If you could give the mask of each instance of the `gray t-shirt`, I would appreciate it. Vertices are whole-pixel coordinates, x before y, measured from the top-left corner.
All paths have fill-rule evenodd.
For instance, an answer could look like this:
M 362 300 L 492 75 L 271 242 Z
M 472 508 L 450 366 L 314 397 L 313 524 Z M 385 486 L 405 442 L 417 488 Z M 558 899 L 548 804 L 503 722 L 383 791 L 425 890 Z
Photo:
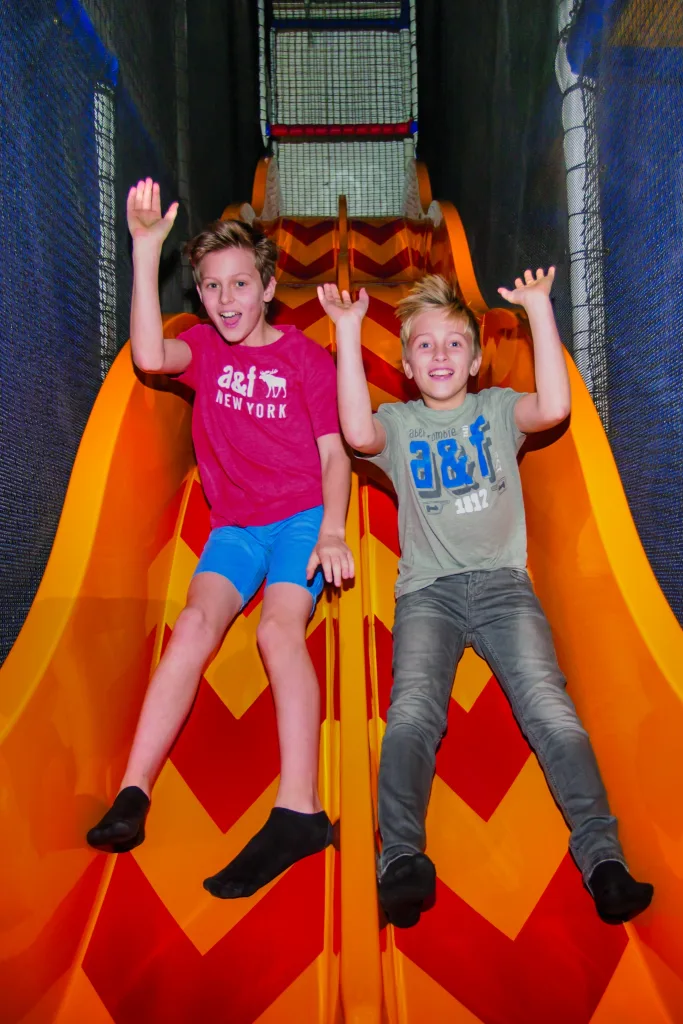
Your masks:
M 467 396 L 463 404 L 453 412 L 428 409 L 421 400 L 380 405 L 377 416 L 386 430 L 387 442 L 383 452 L 369 458 L 389 476 L 398 495 L 401 556 L 395 596 L 425 588 L 440 577 L 467 571 L 526 567 L 526 533 L 524 509 L 517 455 L 525 436 L 514 423 L 514 408 L 522 393 L 506 388 L 491 388 Z

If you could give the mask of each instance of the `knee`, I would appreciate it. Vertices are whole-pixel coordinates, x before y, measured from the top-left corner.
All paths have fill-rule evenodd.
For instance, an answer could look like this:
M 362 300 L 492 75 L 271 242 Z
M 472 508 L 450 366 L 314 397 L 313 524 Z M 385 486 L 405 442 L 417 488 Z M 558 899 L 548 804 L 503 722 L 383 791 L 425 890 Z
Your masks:
M 393 698 L 387 714 L 387 730 L 412 730 L 431 742 L 438 743 L 445 731 L 447 722 L 447 716 L 445 710 L 427 696 L 420 694 L 403 694 Z
M 195 648 L 199 651 L 209 653 L 220 639 L 214 626 L 203 609 L 195 606 L 188 606 L 182 610 L 177 620 L 173 633 L 176 641 Z
M 280 660 L 289 658 L 297 645 L 306 643 L 304 636 L 299 636 L 299 631 L 294 625 L 274 616 L 270 616 L 262 619 L 257 628 L 257 643 L 263 657 L 267 664 L 271 664 Z

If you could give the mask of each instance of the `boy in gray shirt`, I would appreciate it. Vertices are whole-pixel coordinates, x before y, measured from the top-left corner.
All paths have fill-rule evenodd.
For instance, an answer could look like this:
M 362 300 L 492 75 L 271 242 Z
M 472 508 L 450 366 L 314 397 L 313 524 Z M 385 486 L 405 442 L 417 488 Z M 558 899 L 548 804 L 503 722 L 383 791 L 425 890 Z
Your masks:
M 379 772 L 379 822 L 383 845 L 379 865 L 379 898 L 389 921 L 401 928 L 414 925 L 435 889 L 435 867 L 425 854 L 425 819 L 438 745 L 444 732 L 455 668 L 467 644 L 487 661 L 505 690 L 518 722 L 538 758 L 552 792 L 571 830 L 570 849 L 602 920 L 616 924 L 631 919 L 651 903 L 653 886 L 635 881 L 628 872 L 590 740 L 578 718 L 556 658 L 550 629 L 527 574 L 525 515 L 517 456 L 526 434 L 554 427 L 570 414 L 570 390 L 564 356 L 550 301 L 554 269 L 525 273 L 512 290 L 499 289 L 504 299 L 526 308 L 534 343 L 536 392 L 525 395 L 503 387 L 468 393 L 468 380 L 477 374 L 481 361 L 478 326 L 471 312 L 459 302 L 455 287 L 440 276 L 425 277 L 398 305 L 405 372 L 422 393 L 418 401 L 382 405 L 373 416 L 361 355 L 361 325 L 369 303 L 364 288 L 355 303 L 332 284 L 318 288 L 319 299 L 336 326 L 339 412 L 344 436 L 352 448 L 385 470 L 398 494 L 400 557 L 394 630 L 393 685 Z

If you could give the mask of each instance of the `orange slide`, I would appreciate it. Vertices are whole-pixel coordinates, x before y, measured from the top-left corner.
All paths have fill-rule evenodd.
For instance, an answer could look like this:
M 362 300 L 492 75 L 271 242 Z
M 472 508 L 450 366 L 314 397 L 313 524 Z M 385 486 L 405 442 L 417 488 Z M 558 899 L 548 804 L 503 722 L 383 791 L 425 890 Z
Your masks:
M 437 900 L 415 929 L 398 931 L 379 920 L 374 883 L 377 765 L 391 683 L 391 624 L 398 548 L 394 499 L 387 484 L 360 469 L 354 476 L 348 527 L 359 570 L 354 588 L 322 599 L 307 634 L 322 689 L 321 788 L 326 811 L 341 822 L 337 847 L 300 863 L 247 901 L 217 901 L 202 889 L 201 880 L 230 858 L 265 820 L 277 785 L 278 755 L 272 699 L 254 641 L 260 594 L 244 610 L 202 678 L 197 700 L 156 786 L 146 842 L 130 854 L 107 857 L 88 849 L 82 837 L 116 792 L 148 678 L 172 631 L 209 525 L 190 442 L 190 406 L 177 385 L 137 378 L 123 350 L 101 389 L 78 453 L 50 559 L 30 614 L 0 674 L 0 812 L 2 824 L 0 912 L 0 1024 L 339 1024 L 659 1024 L 683 1022 L 683 805 L 678 794 L 683 730 L 683 635 L 656 582 L 635 530 L 608 443 L 585 387 L 569 359 L 574 404 L 570 428 L 552 445 L 530 447 L 522 459 L 532 578 L 551 623 L 572 695 L 593 738 L 633 872 L 656 883 L 654 906 L 631 926 L 602 925 L 567 853 L 567 828 L 487 666 L 468 650 L 455 676 L 447 736 L 439 751 L 428 821 L 429 853 L 438 867 Z M 364 361 L 374 403 L 407 398 L 393 308 L 413 280 L 432 270 L 456 275 L 465 300 L 481 315 L 484 356 L 479 385 L 533 386 L 533 362 L 524 319 L 511 311 L 485 309 L 458 214 L 447 204 L 432 204 L 425 170 L 417 168 L 422 217 L 348 220 L 343 201 L 337 220 L 272 218 L 260 222 L 282 247 L 274 320 L 297 324 L 322 345 L 333 346 L 333 336 L 314 295 L 320 280 L 367 287 L 372 297 L 364 335 Z M 258 169 L 251 212 L 264 218 L 266 161 Z M 196 321 L 183 314 L 167 320 L 168 337 Z

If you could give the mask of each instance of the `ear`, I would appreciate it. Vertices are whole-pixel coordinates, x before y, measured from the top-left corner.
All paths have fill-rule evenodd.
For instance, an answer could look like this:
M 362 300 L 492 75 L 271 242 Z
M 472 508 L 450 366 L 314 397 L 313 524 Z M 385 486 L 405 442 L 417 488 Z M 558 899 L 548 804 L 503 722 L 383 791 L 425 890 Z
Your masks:
M 474 377 L 479 371 L 482 361 L 482 353 L 479 353 L 473 360 L 470 367 L 469 374 Z
M 273 275 L 264 290 L 264 302 L 270 302 L 274 295 L 276 287 L 276 279 Z
M 404 355 L 402 358 L 402 363 L 405 375 L 410 381 L 414 377 L 411 365 L 410 364 Z

